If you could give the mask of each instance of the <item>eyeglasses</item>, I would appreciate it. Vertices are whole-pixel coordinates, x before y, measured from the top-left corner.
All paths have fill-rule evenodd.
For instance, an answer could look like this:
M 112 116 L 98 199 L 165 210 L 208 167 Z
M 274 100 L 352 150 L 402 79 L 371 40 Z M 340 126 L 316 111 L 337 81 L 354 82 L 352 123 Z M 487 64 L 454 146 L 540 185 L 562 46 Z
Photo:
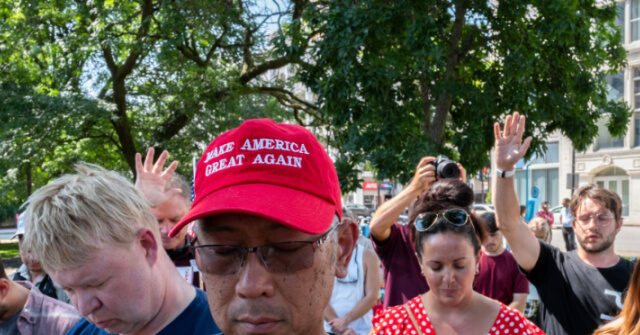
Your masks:
M 613 215 L 607 212 L 598 212 L 600 213 L 592 214 L 587 214 L 581 215 L 577 217 L 577 220 L 580 224 L 585 225 L 595 218 L 595 222 L 600 225 L 603 225 L 609 223 L 614 217 Z
M 255 247 L 245 247 L 234 245 L 213 244 L 209 245 L 196 245 L 192 247 L 199 253 L 198 266 L 199 270 L 205 273 L 219 275 L 231 275 L 236 273 L 243 267 L 247 254 L 255 252 L 263 265 L 270 273 L 291 273 L 312 267 L 314 262 L 314 252 L 328 239 L 329 235 L 338 225 L 335 225 L 322 235 L 315 240 L 309 241 L 292 241 L 273 243 Z
M 429 212 L 423 213 L 417 216 L 414 222 L 417 231 L 423 232 L 428 230 L 437 222 L 439 217 L 443 217 L 449 224 L 460 227 L 471 221 L 469 215 L 465 210 L 461 209 L 450 209 L 434 213 L 435 212 Z

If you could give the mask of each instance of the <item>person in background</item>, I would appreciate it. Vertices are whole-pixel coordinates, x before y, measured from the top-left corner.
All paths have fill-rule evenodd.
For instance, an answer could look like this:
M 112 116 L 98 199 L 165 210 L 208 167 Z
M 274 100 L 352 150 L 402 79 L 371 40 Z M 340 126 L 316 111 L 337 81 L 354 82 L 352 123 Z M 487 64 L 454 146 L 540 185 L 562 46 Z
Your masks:
M 127 334 L 212 334 L 219 331 L 212 318 L 208 307 L 205 293 L 186 282 L 180 275 L 162 247 L 158 225 L 143 194 L 130 182 L 118 173 L 105 170 L 97 166 L 77 165 L 75 174 L 64 175 L 37 190 L 28 198 L 24 214 L 25 228 L 24 243 L 42 263 L 43 268 L 64 288 L 77 310 L 84 316 L 67 334 L 104 334 L 108 333 Z
M 341 278 L 336 277 L 330 302 L 325 311 L 325 330 L 337 334 L 348 334 L 367 335 L 371 329 L 371 320 L 373 316 L 372 308 L 376 305 L 379 295 L 379 290 L 381 283 L 380 263 L 374 251 L 357 242 L 348 267 L 347 277 Z M 343 218 L 343 225 L 345 219 L 349 221 L 349 218 Z
M 562 224 L 562 232 L 566 247 L 566 251 L 570 251 L 576 249 L 575 240 L 575 234 L 572 226 L 573 222 L 573 217 L 569 207 L 570 199 L 564 198 L 562 202 L 562 207 L 560 215 L 560 220 Z
M 7 335 L 64 335 L 82 318 L 71 305 L 42 294 L 37 287 L 26 281 L 14 281 L 8 278 L 1 260 L 0 261 L 0 334 Z
M 410 218 L 414 232 L 415 249 L 423 272 L 431 290 L 415 297 L 402 305 L 387 308 L 374 317 L 371 334 L 509 334 L 543 334 L 540 329 L 531 323 L 518 311 L 473 290 L 473 281 L 478 271 L 480 244 L 486 234 L 478 220 L 468 209 L 473 200 L 473 191 L 464 183 L 455 179 L 443 179 L 433 184 Z
M 520 311 L 524 311 L 529 290 L 529 283 L 522 273 L 519 271 L 517 263 L 511 253 L 505 249 L 503 242 L 503 235 L 496 226 L 494 213 L 487 212 L 482 214 L 479 222 L 487 232 L 487 236 L 485 240 L 482 244 L 479 261 L 479 273 L 477 274 L 474 286 L 475 291 L 501 302 L 508 306 Z
M 537 217 L 545 219 L 549 227 L 549 229 L 551 232 L 553 228 L 554 218 L 553 213 L 549 210 L 549 206 L 550 206 L 548 201 L 543 201 L 541 204 L 541 210 L 536 213 L 535 217 Z M 552 234 L 550 234 L 548 243 L 550 243 L 552 238 Z
M 550 243 L 551 239 L 551 232 L 548 224 L 546 220 L 540 217 L 533 217 L 527 225 L 530 230 L 534 233 L 535 237 L 544 242 Z
M 596 330 L 593 335 L 640 335 L 640 262 L 636 261 L 636 262 L 624 303 L 624 304 L 620 313 L 615 320 Z
M 187 225 L 173 237 L 169 237 L 168 234 L 187 212 L 191 204 L 191 193 L 188 183 L 180 176 L 173 172 L 177 167 L 177 162 L 171 162 L 165 174 L 161 173 L 168 156 L 167 150 L 162 152 L 155 163 L 153 161 L 155 152 L 154 148 L 148 148 L 144 164 L 139 153 L 135 155 L 136 169 L 136 179 L 135 186 L 145 195 L 151 207 L 151 213 L 156 217 L 158 224 L 163 247 L 176 267 L 181 276 L 188 282 L 195 286 L 200 287 L 199 275 L 191 245 L 194 235 Z M 157 198 L 157 193 L 150 192 L 149 189 L 153 190 L 154 185 L 160 182 L 166 186 L 168 192 L 162 193 L 168 198 Z
M 525 129 L 525 117 L 517 113 L 507 116 L 503 131 L 498 123 L 494 123 L 495 148 L 493 153 L 496 169 L 492 193 L 496 211 L 496 223 L 507 239 L 515 258 L 526 277 L 537 288 L 540 299 L 540 312 L 542 329 L 549 334 L 589 334 L 619 313 L 622 294 L 628 286 L 633 268 L 633 263 L 615 254 L 614 247 L 615 237 L 622 227 L 622 201 L 617 194 L 596 185 L 586 185 L 576 191 L 570 203 L 571 212 L 574 218 L 573 226 L 578 242 L 577 250 L 565 253 L 553 246 L 539 241 L 527 227 L 519 223 L 519 207 L 514 180 L 516 162 L 524 157 L 533 138 L 522 139 Z
M 413 297 L 428 291 L 429 287 L 421 271 L 412 240 L 412 224 L 403 225 L 396 222 L 407 206 L 411 215 L 420 195 L 424 193 L 437 178 L 436 168 L 434 164 L 436 157 L 423 157 L 416 168 L 415 174 L 410 184 L 395 196 L 381 205 L 374 215 L 371 221 L 371 238 L 376 252 L 382 264 L 384 273 L 385 290 L 383 302 L 383 308 L 402 304 Z M 458 163 L 461 181 L 466 178 L 464 169 Z
M 55 299 L 68 303 L 69 299 L 64 290 L 54 283 L 50 276 L 45 272 L 40 263 L 28 249 L 24 246 L 23 241 L 25 227 L 22 213 L 18 217 L 17 228 L 16 232 L 13 236 L 12 239 L 17 237 L 21 261 L 23 263 L 11 277 L 12 280 L 17 281 L 26 281 L 37 287 L 40 292 Z
M 520 205 L 520 211 L 521 221 L 526 224 L 527 223 L 525 218 L 527 210 L 527 207 L 524 205 Z

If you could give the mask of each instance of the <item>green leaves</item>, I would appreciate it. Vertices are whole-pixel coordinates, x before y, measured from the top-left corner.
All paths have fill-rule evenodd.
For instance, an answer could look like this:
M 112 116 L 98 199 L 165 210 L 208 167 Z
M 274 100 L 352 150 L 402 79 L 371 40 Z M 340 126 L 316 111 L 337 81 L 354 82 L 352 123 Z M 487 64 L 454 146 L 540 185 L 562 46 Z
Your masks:
M 360 186 L 354 173 L 363 161 L 370 162 L 380 178 L 397 178 L 406 182 L 411 176 L 411 171 L 422 156 L 443 153 L 460 160 L 470 173 L 488 164 L 488 151 L 493 146 L 492 124 L 508 113 L 517 110 L 529 117 L 528 134 L 535 134 L 533 149 L 540 151 L 547 135 L 559 129 L 572 139 L 578 150 L 584 150 L 598 133 L 596 122 L 602 112 L 611 116 L 609 126 L 615 135 L 623 132 L 629 117 L 629 108 L 623 104 L 609 102 L 606 97 L 605 74 L 617 72 L 625 62 L 624 48 L 620 44 L 620 31 L 613 23 L 616 13 L 614 4 L 603 7 L 592 1 L 563 0 L 539 1 L 398 1 L 367 0 L 363 1 L 327 0 L 309 8 L 309 25 L 323 37 L 314 45 L 315 67 L 305 69 L 300 78 L 319 95 L 321 112 L 331 119 L 335 144 L 344 152 L 351 152 L 340 157 L 339 172 L 344 174 L 343 192 Z

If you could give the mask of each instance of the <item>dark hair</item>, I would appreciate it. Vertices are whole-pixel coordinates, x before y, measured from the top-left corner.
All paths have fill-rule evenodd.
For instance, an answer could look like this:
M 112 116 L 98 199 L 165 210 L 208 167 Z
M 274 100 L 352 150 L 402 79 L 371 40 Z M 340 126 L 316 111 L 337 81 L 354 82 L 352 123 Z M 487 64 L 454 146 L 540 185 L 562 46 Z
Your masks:
M 544 201 L 540 204 L 544 205 L 547 204 L 545 205 L 549 205 L 549 201 L 545 201 L 547 200 Z
M 590 184 L 582 187 L 578 190 L 572 199 L 569 206 L 571 213 L 575 219 L 577 216 L 577 210 L 584 200 L 587 198 L 594 200 L 602 204 L 613 213 L 616 221 L 620 221 L 622 214 L 622 202 L 618 194 L 594 184 Z
M 525 205 L 520 205 L 520 215 L 522 215 L 526 212 L 527 208 Z
M 7 279 L 8 279 L 7 274 L 6 274 L 2 260 L 0 258 L 0 279 L 4 278 Z
M 481 220 L 480 221 L 480 225 L 482 225 L 485 230 L 492 234 L 498 231 L 499 229 L 496 224 L 495 218 L 495 214 L 491 212 L 486 212 L 480 215 Z
M 466 236 L 471 242 L 475 253 L 479 252 L 481 244 L 485 237 L 485 230 L 479 223 L 479 219 L 470 212 L 469 207 L 472 203 L 474 197 L 473 192 L 469 186 L 457 179 L 450 178 L 440 180 L 434 183 L 427 192 L 411 213 L 409 218 L 411 223 L 410 227 L 416 252 L 421 257 L 422 242 L 432 235 L 449 232 Z M 434 213 L 453 208 L 459 208 L 465 210 L 470 217 L 471 223 L 460 227 L 449 224 L 444 218 L 440 217 L 431 227 L 428 231 L 419 232 L 415 229 L 414 222 L 417 216 L 422 213 L 432 212 Z

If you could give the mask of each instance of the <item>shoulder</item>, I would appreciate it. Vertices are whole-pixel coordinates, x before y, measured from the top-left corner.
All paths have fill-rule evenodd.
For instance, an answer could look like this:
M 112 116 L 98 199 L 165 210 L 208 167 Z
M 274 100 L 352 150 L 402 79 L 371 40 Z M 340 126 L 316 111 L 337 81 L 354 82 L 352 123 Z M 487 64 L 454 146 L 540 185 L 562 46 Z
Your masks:
M 519 333 L 528 334 L 544 334 L 544 332 L 529 320 L 520 312 L 512 308 L 501 303 L 500 310 L 496 319 L 489 333 L 490 335 L 497 334 L 515 334 Z
M 83 318 L 74 325 L 65 335 L 108 335 L 109 333 L 99 328 L 98 328 L 87 320 Z
M 408 315 L 404 304 L 386 308 L 381 311 L 373 317 L 372 321 L 374 329 L 383 330 L 394 325 L 401 324 L 407 319 Z
M 73 306 L 45 295 L 39 291 L 36 287 L 31 287 L 27 301 L 23 310 L 22 315 L 34 321 L 34 324 L 39 331 L 46 331 L 59 333 L 63 333 L 74 327 L 82 318 Z
M 182 333 L 189 334 L 214 334 L 220 332 L 211 315 L 206 298 L 206 294 L 201 290 L 196 288 L 196 295 L 192 301 L 183 312 L 159 333 L 165 335 Z

